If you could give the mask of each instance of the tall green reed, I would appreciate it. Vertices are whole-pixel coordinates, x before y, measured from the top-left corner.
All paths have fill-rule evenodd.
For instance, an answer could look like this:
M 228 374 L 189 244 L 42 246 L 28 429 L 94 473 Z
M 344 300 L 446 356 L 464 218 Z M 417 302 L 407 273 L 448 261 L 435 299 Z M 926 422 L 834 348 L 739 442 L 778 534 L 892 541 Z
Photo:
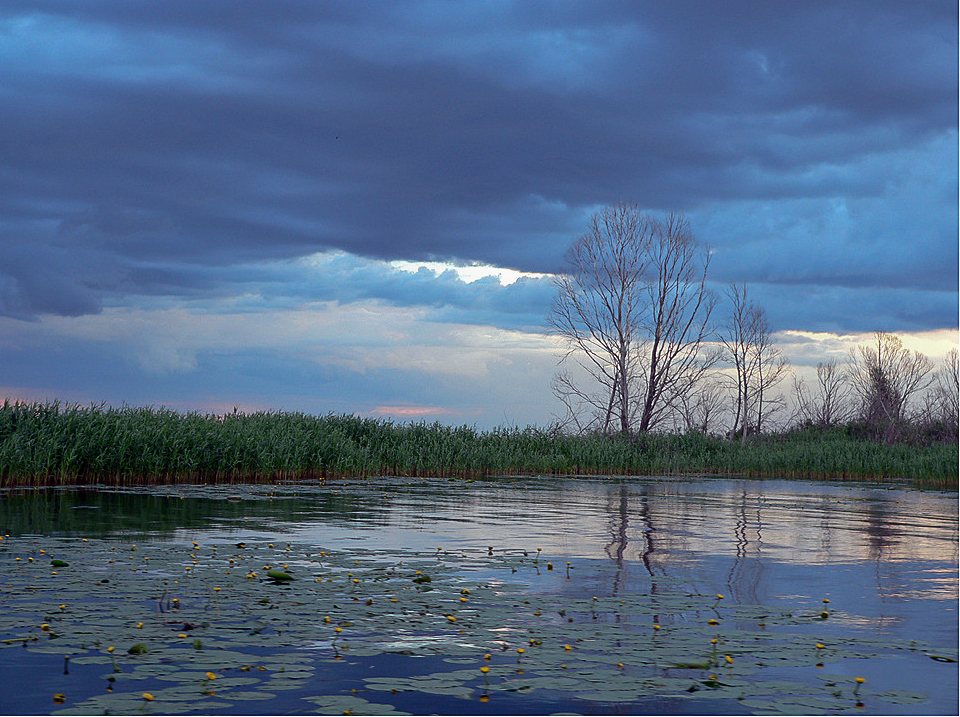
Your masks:
M 489 431 L 424 423 L 399 424 L 386 420 L 346 415 L 315 416 L 294 412 L 266 412 L 225 414 L 179 413 L 163 408 L 87 406 L 4 401 L 0 409 L 0 485 L 172 482 L 216 482 L 259 481 L 359 475 L 470 477 L 511 474 L 608 475 L 656 475 L 709 474 L 797 478 L 904 479 L 936 487 L 957 488 L 957 444 L 928 446 L 884 445 L 850 438 L 842 430 L 756 438 L 745 443 L 695 434 L 644 434 L 628 439 L 604 436 L 568 436 L 536 427 L 499 427 Z

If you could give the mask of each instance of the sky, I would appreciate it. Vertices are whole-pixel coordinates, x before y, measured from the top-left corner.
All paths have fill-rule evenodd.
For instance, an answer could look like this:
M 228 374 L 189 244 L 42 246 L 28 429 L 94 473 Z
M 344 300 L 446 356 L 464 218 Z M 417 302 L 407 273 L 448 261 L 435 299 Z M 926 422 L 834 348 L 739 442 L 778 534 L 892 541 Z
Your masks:
M 286 410 L 475 425 L 546 425 L 563 411 L 549 389 L 562 349 L 546 322 L 565 251 L 601 207 L 624 200 L 651 212 L 681 212 L 712 253 L 708 284 L 721 296 L 730 283 L 745 283 L 767 313 L 774 336 L 798 372 L 845 353 L 875 330 L 894 332 L 935 360 L 958 342 L 958 11 L 956 1 L 772 2 L 713 1 L 579 2 L 262 2 L 95 0 L 0 3 L 0 398 L 163 406 L 185 411 Z

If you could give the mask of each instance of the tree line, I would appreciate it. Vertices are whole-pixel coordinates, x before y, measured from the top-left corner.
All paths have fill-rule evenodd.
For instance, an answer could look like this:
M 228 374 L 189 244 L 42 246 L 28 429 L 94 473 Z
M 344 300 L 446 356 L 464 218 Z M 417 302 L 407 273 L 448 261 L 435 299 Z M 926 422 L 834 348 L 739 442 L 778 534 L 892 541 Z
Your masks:
M 817 380 L 812 386 L 793 375 L 792 392 L 783 388 L 793 371 L 774 340 L 764 308 L 749 296 L 747 284 L 734 284 L 725 291 L 731 311 L 725 316 L 717 317 L 718 295 L 707 285 L 710 249 L 694 237 L 687 219 L 680 214 L 652 215 L 631 204 L 617 203 L 592 215 L 586 232 L 574 241 L 555 280 L 556 290 L 549 323 L 567 347 L 552 386 L 565 411 L 557 420 L 558 430 L 580 434 L 632 434 L 664 430 L 724 435 L 746 442 L 749 436 L 779 428 L 847 426 L 859 436 L 892 442 L 910 439 L 958 440 L 958 351 L 952 350 L 938 370 L 926 356 L 906 349 L 896 335 L 877 331 L 872 342 L 854 349 L 844 364 L 835 359 L 817 366 Z

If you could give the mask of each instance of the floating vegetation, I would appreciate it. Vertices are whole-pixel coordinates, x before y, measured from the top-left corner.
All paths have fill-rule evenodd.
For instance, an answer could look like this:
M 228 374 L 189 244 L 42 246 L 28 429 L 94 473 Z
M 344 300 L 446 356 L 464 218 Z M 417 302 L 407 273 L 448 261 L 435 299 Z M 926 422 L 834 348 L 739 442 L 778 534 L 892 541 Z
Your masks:
M 292 712 L 399 714 L 390 698 L 407 693 L 494 702 L 506 696 L 534 700 L 544 694 L 572 709 L 587 703 L 629 704 L 660 697 L 687 700 L 732 700 L 756 714 L 837 713 L 891 704 L 923 704 L 923 693 L 889 690 L 859 678 L 825 674 L 822 665 L 844 661 L 887 659 L 909 652 L 928 657 L 931 670 L 958 659 L 952 647 L 842 635 L 844 605 L 832 602 L 829 624 L 823 621 L 820 603 L 784 606 L 737 604 L 711 589 L 691 593 L 688 584 L 655 575 L 648 592 L 586 597 L 536 588 L 546 580 L 566 584 L 570 577 L 543 568 L 543 551 L 496 549 L 378 552 L 362 548 L 335 550 L 293 542 L 246 541 L 214 545 L 153 541 L 139 546 L 118 538 L 7 537 L 0 549 L 0 648 L 61 657 L 64 664 L 98 667 L 109 691 L 75 701 L 62 686 L 54 693 L 53 714 L 208 713 L 224 706 L 279 699 L 285 692 L 303 692 Z M 353 691 L 336 686 L 324 695 L 320 673 L 391 655 L 417 659 L 402 677 L 366 676 Z M 54 573 L 36 559 L 42 551 L 65 563 Z M 578 576 L 600 568 L 578 559 Z

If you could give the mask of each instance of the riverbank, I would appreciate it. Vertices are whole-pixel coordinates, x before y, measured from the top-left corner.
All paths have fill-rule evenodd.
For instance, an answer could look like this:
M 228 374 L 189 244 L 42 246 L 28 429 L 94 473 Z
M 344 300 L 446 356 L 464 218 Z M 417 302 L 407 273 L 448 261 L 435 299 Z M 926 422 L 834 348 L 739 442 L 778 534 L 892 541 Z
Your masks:
M 909 481 L 923 487 L 956 489 L 958 485 L 958 444 L 886 445 L 850 437 L 843 428 L 754 437 L 744 443 L 694 434 L 645 434 L 632 439 L 563 436 L 540 428 L 500 428 L 489 431 L 422 423 L 404 424 L 347 415 L 313 416 L 299 413 L 265 412 L 219 416 L 152 408 L 67 406 L 56 403 L 4 403 L 0 408 L 0 486 L 252 482 L 368 475 L 463 477 L 515 474 L 536 475 L 652 475 L 701 474 L 808 479 L 833 479 Z

